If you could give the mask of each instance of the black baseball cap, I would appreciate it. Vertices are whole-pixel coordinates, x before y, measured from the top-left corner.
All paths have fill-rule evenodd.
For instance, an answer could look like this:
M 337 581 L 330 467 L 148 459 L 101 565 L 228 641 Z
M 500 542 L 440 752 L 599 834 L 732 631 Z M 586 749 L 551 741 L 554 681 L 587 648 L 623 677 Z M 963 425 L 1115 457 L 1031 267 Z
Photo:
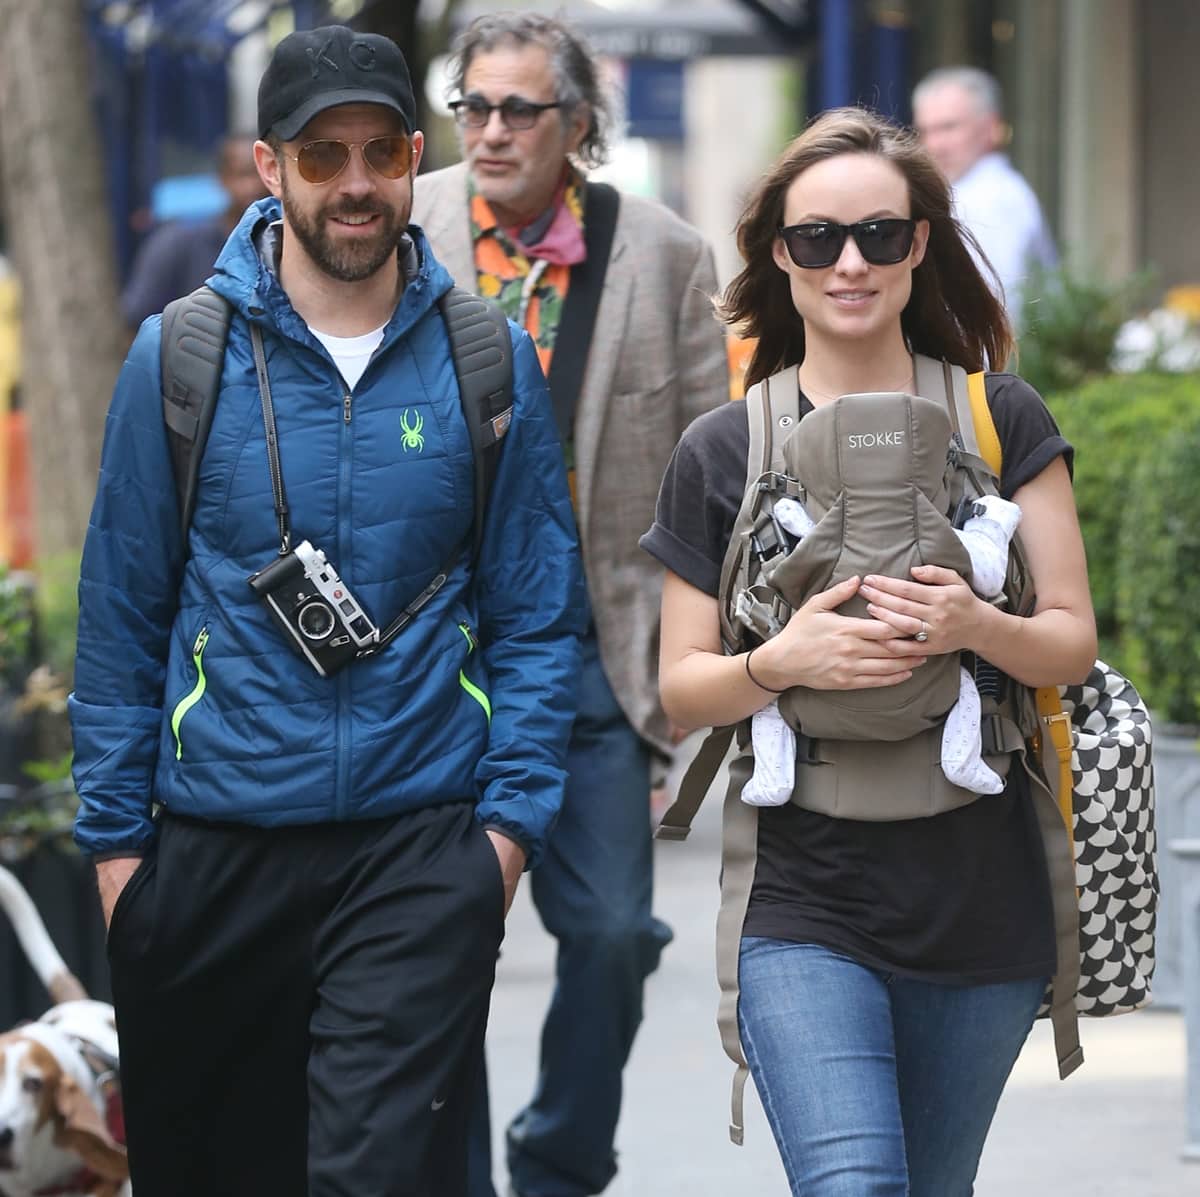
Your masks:
M 326 26 L 292 33 L 279 42 L 262 77 L 258 93 L 258 132 L 263 139 L 273 131 L 283 142 L 293 139 L 313 117 L 329 108 L 347 103 L 374 103 L 388 107 L 400 115 L 410 136 L 414 130 L 415 108 L 412 86 L 406 62 L 397 44 L 382 35 L 359 32 L 344 26 Z

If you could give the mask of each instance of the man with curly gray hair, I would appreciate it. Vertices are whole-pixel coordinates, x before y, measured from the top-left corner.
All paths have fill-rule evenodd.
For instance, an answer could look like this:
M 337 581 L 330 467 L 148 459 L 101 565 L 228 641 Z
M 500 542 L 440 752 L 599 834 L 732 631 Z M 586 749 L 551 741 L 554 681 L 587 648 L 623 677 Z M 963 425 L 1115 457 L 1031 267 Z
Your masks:
M 416 180 L 414 214 L 459 285 L 497 299 L 511 318 L 531 333 L 548 378 L 582 542 L 593 623 L 585 640 L 579 707 L 568 755 L 565 800 L 547 855 L 532 877 L 531 893 L 545 926 L 558 941 L 556 987 L 543 1031 L 536 1093 L 507 1129 L 507 1163 L 513 1191 L 521 1197 L 583 1197 L 603 1191 L 617 1172 L 613 1141 L 621 1104 L 622 1074 L 642 1013 L 642 988 L 671 932 L 651 915 L 650 773 L 671 753 L 673 737 L 657 693 L 657 656 L 661 571 L 638 547 L 638 535 L 653 521 L 658 485 L 677 439 L 691 420 L 729 397 L 724 337 L 708 301 L 717 288 L 711 249 L 694 229 L 657 203 L 588 181 L 585 172 L 605 159 L 612 119 L 599 65 L 579 35 L 557 20 L 533 13 L 501 12 L 478 17 L 457 41 L 450 79 L 464 162 Z M 487 1163 L 473 1168 L 472 1197 L 493 1194 Z M 486 1118 L 480 1116 L 475 1157 L 486 1159 Z

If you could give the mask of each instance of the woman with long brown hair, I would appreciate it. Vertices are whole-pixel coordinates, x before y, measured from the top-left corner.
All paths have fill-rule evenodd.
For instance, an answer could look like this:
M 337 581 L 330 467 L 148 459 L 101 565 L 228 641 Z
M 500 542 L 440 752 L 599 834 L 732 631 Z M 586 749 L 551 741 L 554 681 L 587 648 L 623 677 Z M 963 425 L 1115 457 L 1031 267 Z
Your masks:
M 759 811 L 757 866 L 741 939 L 739 1021 L 742 1043 L 794 1192 L 809 1197 L 967 1197 L 997 1101 L 1057 962 L 1050 894 L 1030 786 L 1021 769 L 1009 769 L 1005 791 L 925 817 L 872 821 L 835 817 L 805 807 L 800 768 L 792 801 Z M 1016 376 L 996 371 L 985 376 L 986 398 L 1004 454 L 999 491 L 1020 506 L 1025 557 L 1036 584 L 1037 608 L 1024 618 L 979 598 L 957 572 L 918 565 L 910 578 L 852 577 L 794 610 L 779 634 L 733 656 L 722 651 L 719 602 L 721 567 L 747 484 L 748 423 L 745 404 L 733 403 L 700 419 L 683 436 L 664 480 L 656 520 L 642 544 L 665 565 L 660 680 L 667 713 L 684 729 L 742 723 L 792 686 L 832 692 L 894 686 L 906 681 L 935 653 L 974 653 L 1022 687 L 1082 680 L 1095 658 L 1095 629 L 1069 474 L 1072 453 L 1037 394 Z M 913 137 L 863 109 L 826 112 L 788 147 L 754 190 L 737 229 L 745 267 L 724 295 L 723 316 L 757 341 L 746 384 L 795 369 L 802 416 L 849 393 L 914 391 L 914 353 L 976 371 L 1004 365 L 1012 347 L 1010 327 L 974 262 L 952 214 L 948 183 Z M 866 600 L 866 617 L 852 618 L 837 610 L 853 596 Z

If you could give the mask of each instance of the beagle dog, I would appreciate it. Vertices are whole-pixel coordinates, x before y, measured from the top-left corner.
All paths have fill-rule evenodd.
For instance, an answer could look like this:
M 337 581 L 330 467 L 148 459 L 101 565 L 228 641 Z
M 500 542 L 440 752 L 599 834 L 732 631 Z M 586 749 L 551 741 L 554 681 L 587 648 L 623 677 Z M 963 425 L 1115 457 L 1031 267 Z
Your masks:
M 111 1004 L 89 1000 L 54 948 L 27 893 L 11 873 L 0 867 L 0 903 L 11 917 L 19 939 L 47 989 L 59 1001 L 36 1022 L 27 1023 L 0 1035 L 0 1197 L 131 1197 L 120 1104 L 117 1033 Z

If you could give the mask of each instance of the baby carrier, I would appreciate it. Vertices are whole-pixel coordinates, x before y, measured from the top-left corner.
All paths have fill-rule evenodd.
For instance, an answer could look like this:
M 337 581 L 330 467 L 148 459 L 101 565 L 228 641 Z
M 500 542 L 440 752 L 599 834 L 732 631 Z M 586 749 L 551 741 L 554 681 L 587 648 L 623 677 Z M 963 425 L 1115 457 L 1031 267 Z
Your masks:
M 951 568 L 970 580 L 971 563 L 947 515 L 966 511 L 967 470 L 958 468 L 945 405 L 909 394 L 851 394 L 809 413 L 781 444 L 785 477 L 799 481 L 801 503 L 816 525 L 790 550 L 759 557 L 755 548 L 768 524 L 773 534 L 779 522 L 771 510 L 778 488 L 759 491 L 759 506 L 746 563 L 758 565 L 758 581 L 735 596 L 735 616 L 760 635 L 770 634 L 755 618 L 771 595 L 774 607 L 796 610 L 812 595 L 852 577 L 874 573 L 907 579 L 914 565 L 933 563 Z M 817 691 L 794 686 L 780 702 L 780 711 L 792 726 L 814 739 L 904 740 L 933 726 L 958 697 L 958 672 L 952 656 L 934 657 L 905 682 L 886 690 Z M 858 594 L 839 608 L 841 614 L 867 618 L 867 601 Z
M 969 578 L 969 562 L 953 531 L 955 519 L 978 499 L 998 492 L 1000 446 L 987 405 L 983 376 L 915 354 L 916 395 L 846 396 L 800 419 L 797 374 L 794 366 L 752 387 L 746 398 L 750 435 L 746 489 L 723 565 L 718 599 L 723 647 L 733 655 L 776 633 L 807 595 L 855 574 L 886 573 L 907 578 L 914 563 L 948 563 Z M 1083 1062 L 1074 1010 L 1080 975 L 1079 919 L 1071 835 L 1071 730 L 1055 687 L 1036 691 L 1013 681 L 970 653 L 931 658 L 909 681 L 890 688 L 831 694 L 794 687 L 780 696 L 779 707 L 798 738 L 794 803 L 835 817 L 889 821 L 935 815 L 980 799 L 979 794 L 952 784 L 940 770 L 941 718 L 955 702 L 960 664 L 973 672 L 981 697 L 984 760 L 1003 777 L 1016 764 L 1030 775 L 1050 878 L 1057 942 L 1057 971 L 1048 997 L 1061 1076 L 1066 1076 Z M 724 811 L 721 908 L 717 927 L 717 964 L 722 996 L 718 1021 L 725 1050 L 737 1065 L 730 1137 L 742 1142 L 742 1092 L 747 1073 L 737 1028 L 739 944 L 756 865 L 758 810 L 739 799 L 754 766 L 747 721 L 711 732 L 694 760 L 656 834 L 661 838 L 683 840 L 736 732 L 737 740 Z M 1031 615 L 1036 599 L 1018 534 L 1011 542 L 1007 578 L 999 601 L 1016 614 Z M 796 547 L 774 517 L 774 504 L 785 496 L 799 498 L 817 525 Z M 823 454 L 837 467 L 799 478 L 789 463 Z M 843 607 L 846 614 L 862 615 L 861 599 Z
M 953 568 L 970 581 L 970 558 L 954 531 L 981 497 L 998 493 L 998 479 L 979 454 L 962 370 L 962 411 L 954 402 L 954 375 L 949 366 L 918 356 L 916 370 L 919 395 L 882 394 L 847 395 L 800 418 L 795 370 L 770 378 L 748 401 L 752 429 L 762 414 L 764 435 L 757 468 L 736 521 L 723 572 L 720 598 L 723 638 L 732 653 L 776 633 L 793 611 L 811 595 L 854 575 L 883 574 L 909 579 L 912 565 L 931 563 Z M 798 777 L 793 802 L 835 817 L 887 821 L 932 815 L 976 800 L 980 795 L 947 781 L 939 769 L 942 722 L 959 695 L 959 656 L 948 654 L 931 657 L 910 679 L 894 687 L 848 691 L 817 691 L 795 686 L 779 697 L 779 711 L 798 736 Z M 1034 728 L 1036 715 L 1031 692 L 963 654 L 981 694 L 983 760 L 1003 778 Z M 997 601 L 1020 613 L 1030 613 L 1034 600 L 1019 542 L 1014 540 L 1006 586 Z M 817 524 L 794 548 L 774 517 L 774 503 L 786 496 L 797 497 Z M 839 609 L 845 615 L 866 616 L 866 601 L 857 595 Z

